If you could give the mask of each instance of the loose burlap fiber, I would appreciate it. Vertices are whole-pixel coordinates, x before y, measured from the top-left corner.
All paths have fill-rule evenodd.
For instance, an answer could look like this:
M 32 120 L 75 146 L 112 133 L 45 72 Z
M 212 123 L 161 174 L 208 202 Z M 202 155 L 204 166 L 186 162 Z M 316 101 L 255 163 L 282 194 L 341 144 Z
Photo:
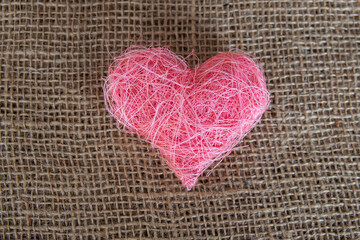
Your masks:
M 360 4 L 355 1 L 191 1 L 186 0 L 117 2 L 97 1 L 55 1 L 46 2 L 28 1 L 17 2 L 5 1 L 1 2 L 0 29 L 1 119 L 0 210 L 0 239 L 7 239 L 193 239 L 360 239 L 360 233 L 360 18 Z M 171 46 L 176 53 L 186 56 L 194 49 L 202 62 L 220 51 L 239 48 L 252 54 L 263 65 L 271 95 L 271 105 L 260 122 L 232 154 L 221 163 L 209 177 L 202 176 L 194 189 L 188 193 L 170 170 L 161 162 L 159 153 L 136 136 L 118 131 L 115 120 L 106 112 L 103 97 L 102 84 L 112 58 L 131 44 L 150 44 L 155 41 Z

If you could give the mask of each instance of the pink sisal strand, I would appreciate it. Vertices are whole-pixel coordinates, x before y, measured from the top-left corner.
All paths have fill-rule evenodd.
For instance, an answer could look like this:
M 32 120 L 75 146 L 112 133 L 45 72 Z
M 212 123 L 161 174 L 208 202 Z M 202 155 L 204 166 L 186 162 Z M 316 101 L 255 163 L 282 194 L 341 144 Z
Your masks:
M 223 52 L 209 59 L 194 70 L 190 68 L 184 58 L 178 56 L 167 48 L 160 47 L 156 48 L 137 46 L 132 46 L 120 55 L 109 68 L 109 73 L 105 81 L 104 94 L 108 110 L 116 120 L 132 132 L 138 134 L 150 142 L 152 146 L 159 149 L 163 159 L 184 185 L 188 191 L 195 185 L 199 176 L 213 163 L 220 161 L 230 153 L 232 148 L 238 144 L 241 140 L 258 122 L 269 104 L 269 93 L 266 87 L 265 77 L 259 66 L 249 57 L 241 53 Z

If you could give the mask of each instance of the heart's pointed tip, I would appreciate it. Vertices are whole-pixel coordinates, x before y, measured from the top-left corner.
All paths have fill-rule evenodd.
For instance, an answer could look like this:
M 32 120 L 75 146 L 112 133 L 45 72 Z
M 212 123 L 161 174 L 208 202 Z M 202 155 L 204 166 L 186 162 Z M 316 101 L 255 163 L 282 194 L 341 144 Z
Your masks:
M 196 185 L 198 178 L 196 177 L 192 178 L 190 178 L 184 179 L 182 180 L 183 186 L 188 190 L 186 191 L 191 191 L 192 188 Z

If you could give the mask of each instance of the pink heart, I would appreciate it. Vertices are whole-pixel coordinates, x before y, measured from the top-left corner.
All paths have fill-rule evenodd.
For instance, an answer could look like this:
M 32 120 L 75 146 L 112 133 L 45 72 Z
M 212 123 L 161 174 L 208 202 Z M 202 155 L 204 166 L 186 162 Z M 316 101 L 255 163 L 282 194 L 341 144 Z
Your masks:
M 114 63 L 109 69 L 109 74 L 105 82 L 104 89 L 105 100 L 109 112 L 122 124 L 129 130 L 138 134 L 151 143 L 153 147 L 158 148 L 164 160 L 188 190 L 192 188 L 203 171 L 216 161 L 220 161 L 231 152 L 232 148 L 255 126 L 268 106 L 269 102 L 269 95 L 263 73 L 253 60 L 247 56 L 239 53 L 223 52 L 209 59 L 194 70 L 189 67 L 185 60 L 179 57 L 166 48 L 149 48 L 138 46 L 128 48 Z

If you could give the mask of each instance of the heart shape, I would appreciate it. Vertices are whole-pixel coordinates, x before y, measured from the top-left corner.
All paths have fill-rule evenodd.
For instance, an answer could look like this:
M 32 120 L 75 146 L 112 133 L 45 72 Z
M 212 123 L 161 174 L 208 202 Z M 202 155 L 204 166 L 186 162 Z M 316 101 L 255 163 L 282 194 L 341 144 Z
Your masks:
M 150 48 L 139 46 L 129 47 L 121 56 L 117 57 L 109 69 L 109 73 L 104 86 L 104 95 L 108 111 L 113 115 L 116 120 L 132 132 L 136 133 L 152 144 L 152 146 L 159 149 L 162 157 L 169 167 L 189 190 L 195 185 L 199 176 L 215 161 L 220 161 L 231 152 L 232 148 L 256 125 L 269 104 L 269 95 L 264 76 L 261 70 L 251 58 L 241 53 L 223 52 L 209 59 L 192 71 L 185 60 L 175 54 L 167 48 Z

